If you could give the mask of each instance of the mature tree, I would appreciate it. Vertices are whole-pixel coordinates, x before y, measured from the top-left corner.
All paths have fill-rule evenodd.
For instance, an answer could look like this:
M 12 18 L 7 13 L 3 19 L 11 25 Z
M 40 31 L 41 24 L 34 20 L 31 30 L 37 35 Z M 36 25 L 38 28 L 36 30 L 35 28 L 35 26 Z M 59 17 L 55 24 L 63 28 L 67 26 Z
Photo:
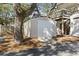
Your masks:
M 14 9 L 16 17 L 15 18 L 15 27 L 14 32 L 15 30 L 14 34 L 14 38 L 15 36 L 16 41 L 20 43 L 23 39 L 23 24 L 25 17 L 27 17 L 32 14 L 32 13 L 34 10 L 36 6 L 36 4 L 32 3 L 34 4 L 23 4 L 17 3 L 15 4 L 14 5 Z

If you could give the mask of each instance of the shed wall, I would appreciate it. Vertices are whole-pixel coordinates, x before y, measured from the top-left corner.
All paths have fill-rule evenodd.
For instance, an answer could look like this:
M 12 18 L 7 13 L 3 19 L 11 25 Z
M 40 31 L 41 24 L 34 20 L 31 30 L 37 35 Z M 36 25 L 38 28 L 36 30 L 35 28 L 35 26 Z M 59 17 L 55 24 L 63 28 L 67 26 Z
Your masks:
M 36 18 L 28 21 L 27 24 L 23 25 L 27 28 L 23 28 L 25 29 L 25 32 L 23 33 L 27 33 L 25 35 L 27 36 L 28 31 L 27 30 L 29 30 L 30 35 L 28 36 L 32 37 L 36 37 L 39 38 L 39 37 L 43 39 L 51 39 L 53 37 L 51 36 L 56 36 L 57 32 L 56 34 L 57 30 L 56 32 L 56 22 L 48 18 L 44 18 L 43 17 L 39 18 Z M 30 28 L 28 29 L 28 23 L 30 23 Z

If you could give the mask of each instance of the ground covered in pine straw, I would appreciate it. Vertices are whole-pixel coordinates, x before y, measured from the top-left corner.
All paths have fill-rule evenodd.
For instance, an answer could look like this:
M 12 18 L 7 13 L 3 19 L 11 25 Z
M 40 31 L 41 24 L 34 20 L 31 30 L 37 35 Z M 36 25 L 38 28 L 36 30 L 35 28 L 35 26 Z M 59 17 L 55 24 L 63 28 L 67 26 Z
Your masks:
M 45 43 L 47 44 L 43 43 L 40 43 L 42 42 L 38 40 L 34 38 L 35 39 L 29 38 L 27 40 L 23 40 L 21 44 L 16 44 L 16 42 L 15 42 L 13 38 L 12 40 L 12 36 L 4 36 L 5 40 L 4 42 L 0 43 L 0 55 L 5 56 L 55 56 L 53 55 L 60 56 L 64 56 L 62 55 L 66 56 L 79 55 L 79 41 L 78 43 L 79 37 L 72 36 L 66 35 L 62 36 L 58 36 L 53 38 L 50 42 L 51 43 Z

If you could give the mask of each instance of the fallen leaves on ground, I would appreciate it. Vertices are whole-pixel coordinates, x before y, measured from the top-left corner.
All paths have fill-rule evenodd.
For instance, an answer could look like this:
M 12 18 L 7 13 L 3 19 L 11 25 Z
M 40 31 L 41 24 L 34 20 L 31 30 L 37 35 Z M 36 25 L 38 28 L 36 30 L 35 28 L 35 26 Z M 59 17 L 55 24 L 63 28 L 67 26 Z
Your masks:
M 2 36 L 6 39 L 5 40 L 4 42 L 0 44 L 0 51 L 2 52 L 3 51 L 8 52 L 6 51 L 19 52 L 23 50 L 29 50 L 27 49 L 38 47 L 38 48 L 42 47 L 41 41 L 37 40 L 37 38 L 27 38 L 23 40 L 21 44 L 18 44 L 14 41 L 16 40 L 12 38 L 14 37 L 10 35 L 5 35 L 7 36 Z
M 40 42 L 42 41 L 40 41 L 36 38 L 27 38 L 23 40 L 22 40 L 21 44 L 17 44 L 15 41 L 15 40 L 12 35 L 7 35 L 2 37 L 6 38 L 5 39 L 3 43 L 0 43 L 0 52 L 4 51 L 5 52 L 9 51 L 12 52 L 19 52 L 25 50 L 27 50 L 31 48 L 36 48 L 37 47 L 38 48 L 43 47 L 43 43 Z M 79 39 L 79 37 L 67 35 L 62 35 L 64 36 L 58 36 L 54 38 L 55 40 L 56 38 L 56 43 L 61 43 L 62 44 L 64 42 L 69 42 L 78 41 Z M 53 40 L 53 39 L 52 39 L 52 40 Z
M 65 35 L 61 36 L 56 37 L 57 43 L 69 42 L 79 41 L 79 37 L 75 36 Z

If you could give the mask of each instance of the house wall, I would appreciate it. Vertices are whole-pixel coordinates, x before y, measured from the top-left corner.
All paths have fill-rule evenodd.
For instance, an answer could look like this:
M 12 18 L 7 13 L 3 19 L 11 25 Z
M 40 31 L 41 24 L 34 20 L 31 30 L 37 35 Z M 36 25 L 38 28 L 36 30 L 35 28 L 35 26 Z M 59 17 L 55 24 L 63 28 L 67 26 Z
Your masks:
M 77 14 L 73 14 L 70 18 L 70 35 L 77 36 L 79 36 L 79 18 L 76 17 L 79 17 L 79 16 L 78 12 Z

